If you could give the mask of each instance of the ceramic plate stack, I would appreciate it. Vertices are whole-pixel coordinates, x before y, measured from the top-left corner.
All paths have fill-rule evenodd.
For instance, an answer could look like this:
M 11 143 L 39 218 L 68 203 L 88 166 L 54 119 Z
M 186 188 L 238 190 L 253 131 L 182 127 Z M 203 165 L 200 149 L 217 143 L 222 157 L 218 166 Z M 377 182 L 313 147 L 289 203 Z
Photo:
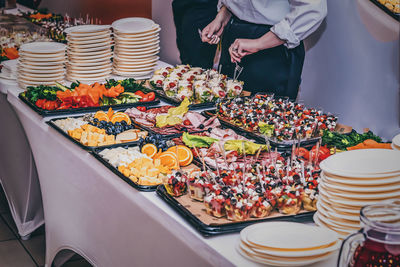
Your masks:
M 314 220 L 317 225 L 325 226 L 337 232 L 343 238 L 350 234 L 355 232 L 360 229 L 359 211 L 362 207 L 368 205 L 391 199 L 400 199 L 400 151 L 385 149 L 363 149 L 343 152 L 332 156 L 321 162 L 320 166 L 322 170 L 319 188 L 319 196 L 317 206 L 317 211 L 314 216 Z
M 392 145 L 391 145 L 394 150 L 400 150 L 400 134 L 399 134 L 395 136 L 392 141 Z
M 59 82 L 64 80 L 65 71 L 64 67 L 66 59 L 65 58 L 65 46 L 66 45 L 54 42 L 34 42 L 21 45 L 19 52 L 20 55 L 17 68 L 18 70 L 18 82 L 21 87 L 24 88 L 28 86 L 33 86 L 41 84 L 50 85 L 54 85 L 57 80 Z
M 157 55 L 160 51 L 159 40 L 159 35 L 160 27 L 151 20 L 144 18 L 125 18 L 112 23 L 114 34 L 115 45 L 113 63 L 113 72 L 118 75 L 126 77 L 143 78 L 149 78 L 154 69 L 159 58 Z
M 67 51 L 68 61 L 66 66 L 67 70 L 67 79 L 71 81 L 77 80 L 86 82 L 93 81 L 101 81 L 109 78 L 112 71 L 112 65 L 111 61 L 112 55 L 112 51 L 111 47 L 113 43 L 111 35 L 111 30 L 109 25 L 82 25 L 68 28 L 65 31 L 67 35 L 68 47 Z
M 298 223 L 288 222 L 266 222 L 252 225 L 242 230 L 240 234 L 241 240 L 237 247 L 239 253 L 250 260 L 260 263 L 276 266 L 302 266 L 309 265 L 316 262 L 321 261 L 331 256 L 339 248 L 340 244 L 336 233 L 326 228 Z

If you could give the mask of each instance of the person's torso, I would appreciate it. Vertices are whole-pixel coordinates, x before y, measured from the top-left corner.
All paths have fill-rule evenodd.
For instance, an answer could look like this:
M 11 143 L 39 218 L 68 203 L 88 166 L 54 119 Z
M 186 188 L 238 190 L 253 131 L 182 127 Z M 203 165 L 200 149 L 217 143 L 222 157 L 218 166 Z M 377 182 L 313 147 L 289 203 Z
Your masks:
M 222 0 L 221 2 L 237 17 L 242 20 L 256 24 L 273 25 L 277 23 L 283 19 L 290 11 L 290 6 L 288 0 Z

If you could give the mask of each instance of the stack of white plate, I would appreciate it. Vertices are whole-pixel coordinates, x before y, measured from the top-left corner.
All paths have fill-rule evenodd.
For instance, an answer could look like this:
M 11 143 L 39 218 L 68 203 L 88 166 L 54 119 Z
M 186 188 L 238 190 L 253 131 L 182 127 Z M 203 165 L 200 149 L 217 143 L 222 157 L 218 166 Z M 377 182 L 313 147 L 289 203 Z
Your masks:
M 238 252 L 248 259 L 259 263 L 277 266 L 302 266 L 309 265 L 316 262 L 321 261 L 331 256 L 338 249 L 340 245 L 337 234 L 329 229 L 316 226 L 290 222 L 268 222 L 253 225 L 246 228 L 241 231 L 240 236 L 241 240 L 237 247 Z
M 399 134 L 395 136 L 392 141 L 392 145 L 391 145 L 394 150 L 400 150 L 400 134 Z
M 77 80 L 82 81 L 98 81 L 108 79 L 112 71 L 112 65 L 111 61 L 112 55 L 112 48 L 113 42 L 111 34 L 111 30 L 109 25 L 81 25 L 68 28 L 64 31 L 67 35 L 68 47 L 67 51 L 68 61 L 66 66 L 67 70 L 67 79 L 71 81 Z
M 149 19 L 136 17 L 134 18 L 127 18 L 118 20 L 112 23 L 114 34 L 115 45 L 114 49 L 113 68 L 114 73 L 121 76 L 139 78 L 149 78 L 154 69 L 159 58 L 157 55 L 160 52 L 159 39 L 160 26 Z
M 19 52 L 18 67 L 17 65 L 18 73 L 18 83 L 23 89 L 27 86 L 33 86 L 41 84 L 50 85 L 54 85 L 56 81 L 59 82 L 64 80 L 65 71 L 64 67 L 65 63 L 65 46 L 66 45 L 54 42 L 34 42 L 21 45 Z
M 317 211 L 314 216 L 314 220 L 317 225 L 325 226 L 335 231 L 343 238 L 352 233 L 356 232 L 360 227 L 359 212 L 362 207 L 368 205 L 391 199 L 400 199 L 400 151 L 384 149 L 363 149 L 339 153 L 332 156 L 321 162 L 320 166 L 322 170 L 319 188 L 319 196 L 317 206 Z

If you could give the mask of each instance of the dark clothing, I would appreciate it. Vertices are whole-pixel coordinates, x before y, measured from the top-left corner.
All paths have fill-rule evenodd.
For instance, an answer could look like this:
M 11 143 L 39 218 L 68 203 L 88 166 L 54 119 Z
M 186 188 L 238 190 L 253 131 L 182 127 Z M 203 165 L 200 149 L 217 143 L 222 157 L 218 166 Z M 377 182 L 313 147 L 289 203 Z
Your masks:
M 271 92 L 278 96 L 287 96 L 292 100 L 296 99 L 301 79 L 301 75 L 305 54 L 303 42 L 293 49 L 289 49 L 282 45 L 272 48 L 260 51 L 256 53 L 243 57 L 239 65 L 245 68 L 238 79 L 244 81 L 244 89 L 253 93 L 262 92 Z M 229 51 L 230 46 L 237 38 L 252 39 L 256 39 L 267 33 L 272 26 L 254 24 L 246 22 L 234 17 L 225 28 L 223 36 L 221 61 L 222 67 L 222 72 L 233 78 L 235 64 L 231 62 Z
M 174 0 L 172 4 L 175 25 L 177 38 L 177 45 L 180 52 L 180 58 L 182 63 L 197 67 L 208 68 L 212 68 L 216 49 L 216 45 L 211 45 L 202 42 L 199 34 L 198 29 L 202 30 L 205 27 L 217 16 L 217 0 Z

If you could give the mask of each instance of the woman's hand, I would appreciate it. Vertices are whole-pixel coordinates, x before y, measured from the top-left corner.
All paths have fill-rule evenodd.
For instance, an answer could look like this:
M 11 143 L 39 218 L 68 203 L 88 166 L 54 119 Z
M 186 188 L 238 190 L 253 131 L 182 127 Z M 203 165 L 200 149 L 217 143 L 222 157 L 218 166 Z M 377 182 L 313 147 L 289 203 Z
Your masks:
M 245 56 L 258 52 L 258 51 L 278 46 L 284 43 L 284 41 L 280 39 L 272 32 L 269 32 L 259 38 L 255 39 L 236 39 L 234 43 L 232 43 L 229 49 L 230 56 L 233 63 L 237 62 L 241 62 L 241 59 Z
M 202 30 L 201 34 L 201 38 L 203 42 L 206 42 L 210 44 L 216 44 L 218 43 L 225 27 L 229 21 L 231 14 L 228 9 L 224 6 L 220 9 L 220 10 L 215 19 Z

